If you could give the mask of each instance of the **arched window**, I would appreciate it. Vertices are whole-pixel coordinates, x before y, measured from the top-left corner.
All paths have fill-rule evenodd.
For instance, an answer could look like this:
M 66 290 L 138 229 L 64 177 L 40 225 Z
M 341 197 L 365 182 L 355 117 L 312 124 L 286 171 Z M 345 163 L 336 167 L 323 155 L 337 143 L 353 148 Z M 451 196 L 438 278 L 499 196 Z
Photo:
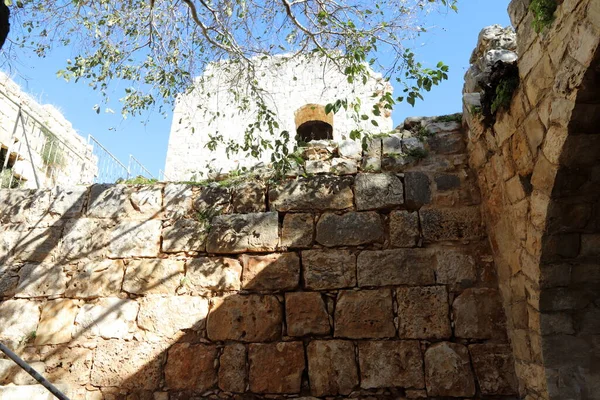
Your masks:
M 297 131 L 297 137 L 298 141 L 307 142 L 314 140 L 329 140 L 333 139 L 333 113 L 326 114 L 324 106 L 316 104 L 307 104 L 295 111 L 295 123 Z

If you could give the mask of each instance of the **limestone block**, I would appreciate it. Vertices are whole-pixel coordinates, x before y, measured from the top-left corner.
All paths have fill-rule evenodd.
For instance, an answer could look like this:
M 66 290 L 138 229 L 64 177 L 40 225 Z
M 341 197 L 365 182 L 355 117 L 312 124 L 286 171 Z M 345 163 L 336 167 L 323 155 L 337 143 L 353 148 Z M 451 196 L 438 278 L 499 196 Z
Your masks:
M 274 212 L 262 213 L 238 214 L 216 216 L 212 221 L 212 225 L 207 240 L 207 252 L 212 253 L 231 253 L 254 252 L 267 252 L 275 250 L 278 244 L 278 214 Z
M 229 392 L 241 393 L 245 391 L 248 378 L 248 374 L 246 366 L 247 350 L 245 345 L 238 343 L 233 343 L 225 346 L 219 360 L 218 383 L 220 389 Z
M 454 300 L 452 307 L 455 326 L 455 335 L 460 338 L 487 339 L 504 337 L 504 315 L 498 291 L 496 289 L 482 288 L 472 288 L 466 290 Z
M 94 351 L 91 349 L 80 347 L 70 347 L 66 344 L 61 346 L 46 347 L 41 350 L 41 359 L 45 366 L 45 376 L 51 383 L 61 383 L 77 385 L 85 385 L 89 383 Z
M 44 217 L 48 213 L 51 190 L 8 189 L 4 189 L 0 191 L 0 204 L 3 204 L 0 208 L 0 222 L 5 223 L 22 223 L 39 224 Z
M 302 342 L 280 342 L 269 344 L 250 344 L 248 356 L 250 367 L 249 371 L 250 391 L 254 393 L 289 394 L 300 393 L 302 376 L 305 367 L 304 348 Z
M 390 239 L 392 247 L 416 247 L 420 235 L 419 228 L 418 213 L 404 210 L 398 210 L 390 212 L 390 220 L 389 224 L 390 228 Z
M 361 376 L 361 389 L 398 387 L 419 389 L 425 387 L 423 372 L 423 360 L 418 341 L 365 341 L 358 343 L 360 372 Z
M 262 181 L 256 180 L 248 180 L 250 181 L 245 181 L 233 188 L 233 194 L 232 198 L 233 212 L 238 213 L 247 213 L 266 212 L 266 186 Z
M 111 232 L 111 240 L 109 250 L 110 257 L 116 258 L 135 257 L 155 257 L 158 255 L 160 248 L 161 224 L 161 220 L 133 221 L 128 220 L 118 223 Z
M 12 361 L 6 360 L 1 361 L 7 361 L 10 365 L 12 372 L 13 372 L 11 377 L 10 382 L 16 385 L 33 385 L 38 384 L 36 380 L 24 370 L 19 367 Z M 46 365 L 42 362 L 37 361 L 35 362 L 29 362 L 28 364 L 39 373 L 45 376 L 45 371 Z
M 81 306 L 75 320 L 76 327 L 73 336 L 78 337 L 91 338 L 99 336 L 105 339 L 131 339 L 136 329 L 136 319 L 139 307 L 135 301 L 127 299 L 122 299 L 114 297 L 108 297 L 102 298 L 92 303 L 88 303 Z
M 242 256 L 244 268 L 242 285 L 244 289 L 255 290 L 275 290 L 279 291 L 286 290 L 293 290 L 298 286 L 300 274 L 300 259 L 296 253 L 281 253 L 262 256 L 250 256 L 246 255 Z
M 123 283 L 123 290 L 129 293 L 142 295 L 147 294 L 169 294 L 174 295 L 176 290 L 179 286 L 184 272 L 184 262 L 171 259 L 136 259 L 128 262 Z
M 0 340 L 12 340 L 16 342 L 20 342 L 24 340 L 29 339 L 31 334 L 36 331 L 40 317 L 40 311 L 39 304 L 32 301 L 31 300 L 5 300 L 0 303 Z
M 473 285 L 477 279 L 477 267 L 474 257 L 466 252 L 465 250 L 448 248 L 441 248 L 436 251 L 437 264 L 435 269 L 436 281 L 439 284 L 457 285 L 465 288 Z
M 118 295 L 121 290 L 124 274 L 124 265 L 122 260 L 114 260 L 106 259 L 99 261 L 91 261 L 82 263 L 70 279 L 65 292 L 65 296 L 73 298 L 86 298 L 109 297 Z
M 428 396 L 433 396 L 471 397 L 475 395 L 475 386 L 473 374 L 471 369 L 468 351 L 466 347 L 458 343 L 442 342 L 430 346 L 425 353 L 425 378 Z
M 168 350 L 167 361 L 165 368 L 165 382 L 168 388 L 172 390 L 192 390 L 205 391 L 216 385 L 217 381 L 217 372 L 215 367 L 217 356 L 217 347 L 203 344 L 176 343 Z
M 314 219 L 312 214 L 298 213 L 299 214 L 289 213 L 284 216 L 281 238 L 281 246 L 287 248 L 309 248 L 312 244 L 314 232 Z
M 191 186 L 186 184 L 172 183 L 167 183 L 164 187 L 163 193 L 164 213 L 165 218 L 170 219 L 177 219 L 184 218 L 192 214 L 192 202 L 193 192 Z
M 331 173 L 338 175 L 351 175 L 356 174 L 358 170 L 358 166 L 356 160 L 343 158 L 335 158 L 331 160 L 331 170 L 330 168 Z
M 14 296 L 18 284 L 19 278 L 18 272 L 20 265 L 5 265 L 0 264 L 0 297 L 9 297 Z
M 354 181 L 352 177 L 344 177 L 320 176 L 308 179 L 302 178 L 300 179 L 287 181 L 270 189 L 269 194 L 269 201 L 271 209 L 279 211 L 306 211 L 342 210 L 353 207 L 353 197 L 352 186 Z
M 402 134 L 392 134 L 382 138 L 382 153 L 384 157 L 392 155 L 399 155 L 403 153 L 402 142 Z
M 465 153 L 466 147 L 463 135 L 454 133 L 440 133 L 428 138 L 427 142 L 429 146 L 430 151 L 436 154 L 447 155 Z
M 404 339 L 449 339 L 452 335 L 449 315 L 448 294 L 445 286 L 430 286 L 426 287 L 403 287 L 397 289 L 398 312 L 399 318 L 399 338 Z
M 186 266 L 186 274 L 187 284 L 195 291 L 226 291 L 239 290 L 241 287 L 241 281 L 242 267 L 240 263 L 237 259 L 220 257 L 201 257 L 188 260 Z
M 339 288 L 352 287 L 356 285 L 356 256 L 349 251 L 345 250 L 340 250 L 336 251 L 330 250 L 308 250 L 301 253 L 305 286 L 307 289 L 318 290 L 337 289 Z
M 351 341 L 333 340 L 326 341 L 311 341 L 307 347 L 308 370 L 311 393 L 315 396 L 328 396 L 347 395 L 351 393 L 358 384 L 358 373 L 355 358 L 355 352 L 354 345 Z
M 35 264 L 26 264 L 19 270 L 19 282 L 16 291 L 15 297 L 24 298 L 52 296 L 61 295 L 65 293 L 67 280 L 66 275 L 61 265 Z
M 139 314 L 137 317 L 138 324 L 141 328 L 161 336 L 172 337 L 180 331 L 187 330 L 192 330 L 196 331 L 204 328 L 209 309 L 209 305 L 208 300 L 202 297 L 192 296 L 173 296 L 169 297 L 149 296 L 140 299 L 139 303 L 140 307 Z
M 201 187 L 199 192 L 194 199 L 193 206 L 195 210 L 204 214 L 215 215 L 231 213 L 232 209 L 231 203 L 232 199 L 232 189 L 227 187 L 215 186 L 207 186 L 205 187 Z
M 320 293 L 316 292 L 293 292 L 285 294 L 285 303 L 286 315 L 287 335 L 292 336 L 319 335 L 326 335 L 330 333 L 330 329 L 329 317 L 323 300 Z
M 53 261 L 58 250 L 58 246 L 62 229 L 60 227 L 54 226 L 46 228 L 36 228 L 29 230 L 19 229 L 16 234 L 16 240 L 13 244 L 12 251 L 12 255 L 16 260 L 38 262 L 49 262 Z
M 394 325 L 394 321 L 391 292 L 387 289 L 380 290 L 350 291 L 340 291 L 338 295 L 335 311 L 335 329 L 334 336 L 357 339 L 364 338 L 379 338 L 394 337 L 396 334 L 396 329 Z
M 517 382 L 514 369 L 514 363 L 511 350 L 510 345 L 496 344 L 489 344 L 474 344 L 469 346 L 473 366 L 482 395 L 517 395 Z
M 460 122 L 452 121 L 446 122 L 432 122 L 424 124 L 424 128 L 431 134 L 437 135 L 438 134 L 443 133 L 460 131 L 461 127 Z
M 355 197 L 356 205 L 358 210 L 365 210 L 382 209 L 399 206 L 404 203 L 403 188 L 402 183 L 398 177 L 392 174 L 370 174 L 360 173 L 356 176 L 355 183 Z
M 368 147 L 364 153 L 361 165 L 361 170 L 369 172 L 376 172 L 381 171 L 382 157 L 382 139 L 374 139 L 368 143 Z
M 200 221 L 189 219 L 181 219 L 175 221 L 170 225 L 164 227 L 162 231 L 162 251 L 167 253 L 197 251 L 202 252 L 205 250 L 206 240 L 208 236 L 208 232 L 210 227 L 208 221 L 204 220 Z
M 480 239 L 485 236 L 485 230 L 482 223 L 481 212 L 479 206 L 469 206 L 471 207 L 449 208 L 433 208 L 423 209 L 419 212 L 422 230 L 425 240 L 430 241 L 461 240 L 471 240 Z
M 263 342 L 276 340 L 281 336 L 282 322 L 282 306 L 275 296 L 267 295 L 263 296 L 257 295 L 231 295 L 231 296 L 214 299 L 208 319 L 207 326 L 207 334 L 209 339 L 218 341 L 231 340 L 247 342 Z
M 332 166 L 331 160 L 307 160 L 304 166 L 307 174 L 321 174 L 330 173 Z
M 358 160 L 362 157 L 362 146 L 360 141 L 356 140 L 341 140 L 338 145 L 338 152 L 340 156 L 353 159 Z
M 374 212 L 350 212 L 340 215 L 330 213 L 326 213 L 322 215 L 317 224 L 316 241 L 328 247 L 343 246 L 354 246 L 366 244 L 382 242 L 384 238 L 384 230 L 382 220 L 378 213 Z
M 41 385 L 21 385 L 19 386 L 0 386 L 0 400 L 55 400 L 55 398 L 46 388 Z M 72 388 L 65 385 L 59 385 L 56 387 L 67 396 L 71 396 L 72 399 L 75 388 Z
M 359 254 L 357 261 L 357 269 L 358 285 L 362 287 L 369 286 L 410 285 L 429 285 L 435 283 L 434 266 L 435 268 L 435 254 L 429 249 L 393 249 L 395 250 L 364 251 Z
M 405 172 L 404 179 L 406 198 L 406 205 L 413 209 L 417 209 L 426 204 L 432 203 L 431 181 L 429 176 L 422 172 Z
M 134 187 L 129 185 L 97 184 L 90 187 L 90 198 L 87 210 L 87 216 L 91 218 L 112 219 L 126 218 L 132 220 L 143 220 L 160 217 L 162 206 L 162 185 L 146 185 Z
M 59 254 L 60 259 L 67 261 L 71 260 L 88 259 L 96 259 L 101 258 L 106 254 L 111 242 L 110 232 L 114 223 L 109 221 L 86 218 L 69 220 L 65 223 L 63 233 Z
M 51 194 L 52 200 L 50 203 L 49 212 L 62 218 L 76 218 L 82 215 L 84 205 L 87 201 L 88 197 L 88 187 L 83 186 L 63 187 L 60 186 L 53 189 Z
M 46 303 L 42 308 L 41 317 L 38 327 L 35 342 L 37 346 L 41 345 L 66 343 L 71 341 L 74 324 L 78 309 L 79 301 L 68 299 L 57 299 Z

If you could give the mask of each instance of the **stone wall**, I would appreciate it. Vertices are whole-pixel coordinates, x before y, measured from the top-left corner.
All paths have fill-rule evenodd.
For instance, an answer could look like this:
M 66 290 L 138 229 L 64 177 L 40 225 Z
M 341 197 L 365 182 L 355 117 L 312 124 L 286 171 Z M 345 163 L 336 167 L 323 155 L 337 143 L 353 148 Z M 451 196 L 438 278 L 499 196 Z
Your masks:
M 482 221 L 474 175 L 469 170 L 459 123 L 410 118 L 396 135 L 374 142 L 363 156 L 353 160 L 362 172 L 344 170 L 268 183 L 250 176 L 229 187 L 225 182 L 204 186 L 173 184 L 145 186 L 107 185 L 31 192 L 21 190 L 1 191 L 0 338 L 42 373 L 76 399 L 159 399 L 325 397 L 381 398 L 448 398 L 515 399 L 516 383 L 494 266 Z M 42 390 L 8 360 L 0 359 L 0 399 L 43 399 Z M 333 164 L 348 149 L 318 142 L 304 152 L 315 161 Z
M 472 61 L 476 63 L 467 75 L 464 118 L 468 129 L 470 164 L 477 174 L 483 198 L 484 213 L 496 264 L 522 396 L 529 399 L 600 399 L 600 268 L 598 263 L 600 222 L 600 190 L 597 165 L 600 160 L 599 119 L 600 56 L 598 46 L 600 35 L 600 2 L 593 0 L 560 0 L 553 22 L 539 34 L 533 30 L 533 13 L 528 9 L 529 1 L 513 0 L 508 10 L 517 34 L 516 48 L 503 46 L 513 40 L 500 35 L 494 39 L 482 34 Z M 500 51 L 515 50 L 519 57 L 517 62 L 520 83 L 507 110 L 499 110 L 494 122 L 483 122 L 475 107 L 479 91 L 476 78 L 485 60 Z

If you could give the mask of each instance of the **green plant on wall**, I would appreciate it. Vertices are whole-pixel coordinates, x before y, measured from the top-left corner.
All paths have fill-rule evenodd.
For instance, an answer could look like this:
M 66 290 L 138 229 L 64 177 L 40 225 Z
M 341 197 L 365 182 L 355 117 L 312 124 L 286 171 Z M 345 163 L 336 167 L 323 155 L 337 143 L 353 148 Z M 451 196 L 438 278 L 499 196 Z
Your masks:
M 49 130 L 44 127 L 41 127 L 41 130 L 45 138 L 43 146 L 40 154 L 42 158 L 44 165 L 51 167 L 64 167 L 67 161 L 63 150 L 60 141 Z
M 554 13 L 557 8 L 557 0 L 532 0 L 530 4 L 529 9 L 533 14 L 534 19 L 533 26 L 536 32 L 539 33 L 546 27 L 552 23 L 554 19 Z
M 509 75 L 502 78 L 499 83 L 496 87 L 494 100 L 491 105 L 491 111 L 493 115 L 500 109 L 508 109 L 512 100 L 512 96 L 517 87 L 519 83 L 519 79 L 518 75 Z

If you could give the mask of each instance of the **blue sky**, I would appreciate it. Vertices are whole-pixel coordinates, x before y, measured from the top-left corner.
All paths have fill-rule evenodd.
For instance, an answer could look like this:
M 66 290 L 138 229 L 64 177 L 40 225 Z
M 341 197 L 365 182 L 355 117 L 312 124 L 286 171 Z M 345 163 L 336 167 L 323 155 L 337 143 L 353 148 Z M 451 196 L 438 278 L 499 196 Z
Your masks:
M 138 159 L 155 175 L 164 167 L 171 121 L 170 114 L 166 119 L 156 113 L 123 120 L 117 106 L 112 106 L 116 114 L 96 113 L 92 106 L 102 102 L 101 97 L 84 83 L 68 83 L 56 77 L 55 72 L 65 66 L 65 59 L 74 57 L 68 50 L 62 49 L 43 59 L 34 55 L 20 54 L 17 62 L 12 64 L 11 69 L 3 68 L 5 72 L 16 74 L 15 79 L 25 90 L 44 103 L 50 103 L 58 107 L 82 136 L 92 135 L 126 164 L 130 153 Z M 450 12 L 432 15 L 426 26 L 434 26 L 416 41 L 415 54 L 428 67 L 434 67 L 438 61 L 443 61 L 450 67 L 449 80 L 425 94 L 425 100 L 417 103 L 414 108 L 405 103 L 397 105 L 393 113 L 394 126 L 398 125 L 408 116 L 426 116 L 450 114 L 461 110 L 461 94 L 464 77 L 471 53 L 476 44 L 478 34 L 483 27 L 493 24 L 510 25 L 507 10 L 509 0 L 459 0 L 459 13 Z

